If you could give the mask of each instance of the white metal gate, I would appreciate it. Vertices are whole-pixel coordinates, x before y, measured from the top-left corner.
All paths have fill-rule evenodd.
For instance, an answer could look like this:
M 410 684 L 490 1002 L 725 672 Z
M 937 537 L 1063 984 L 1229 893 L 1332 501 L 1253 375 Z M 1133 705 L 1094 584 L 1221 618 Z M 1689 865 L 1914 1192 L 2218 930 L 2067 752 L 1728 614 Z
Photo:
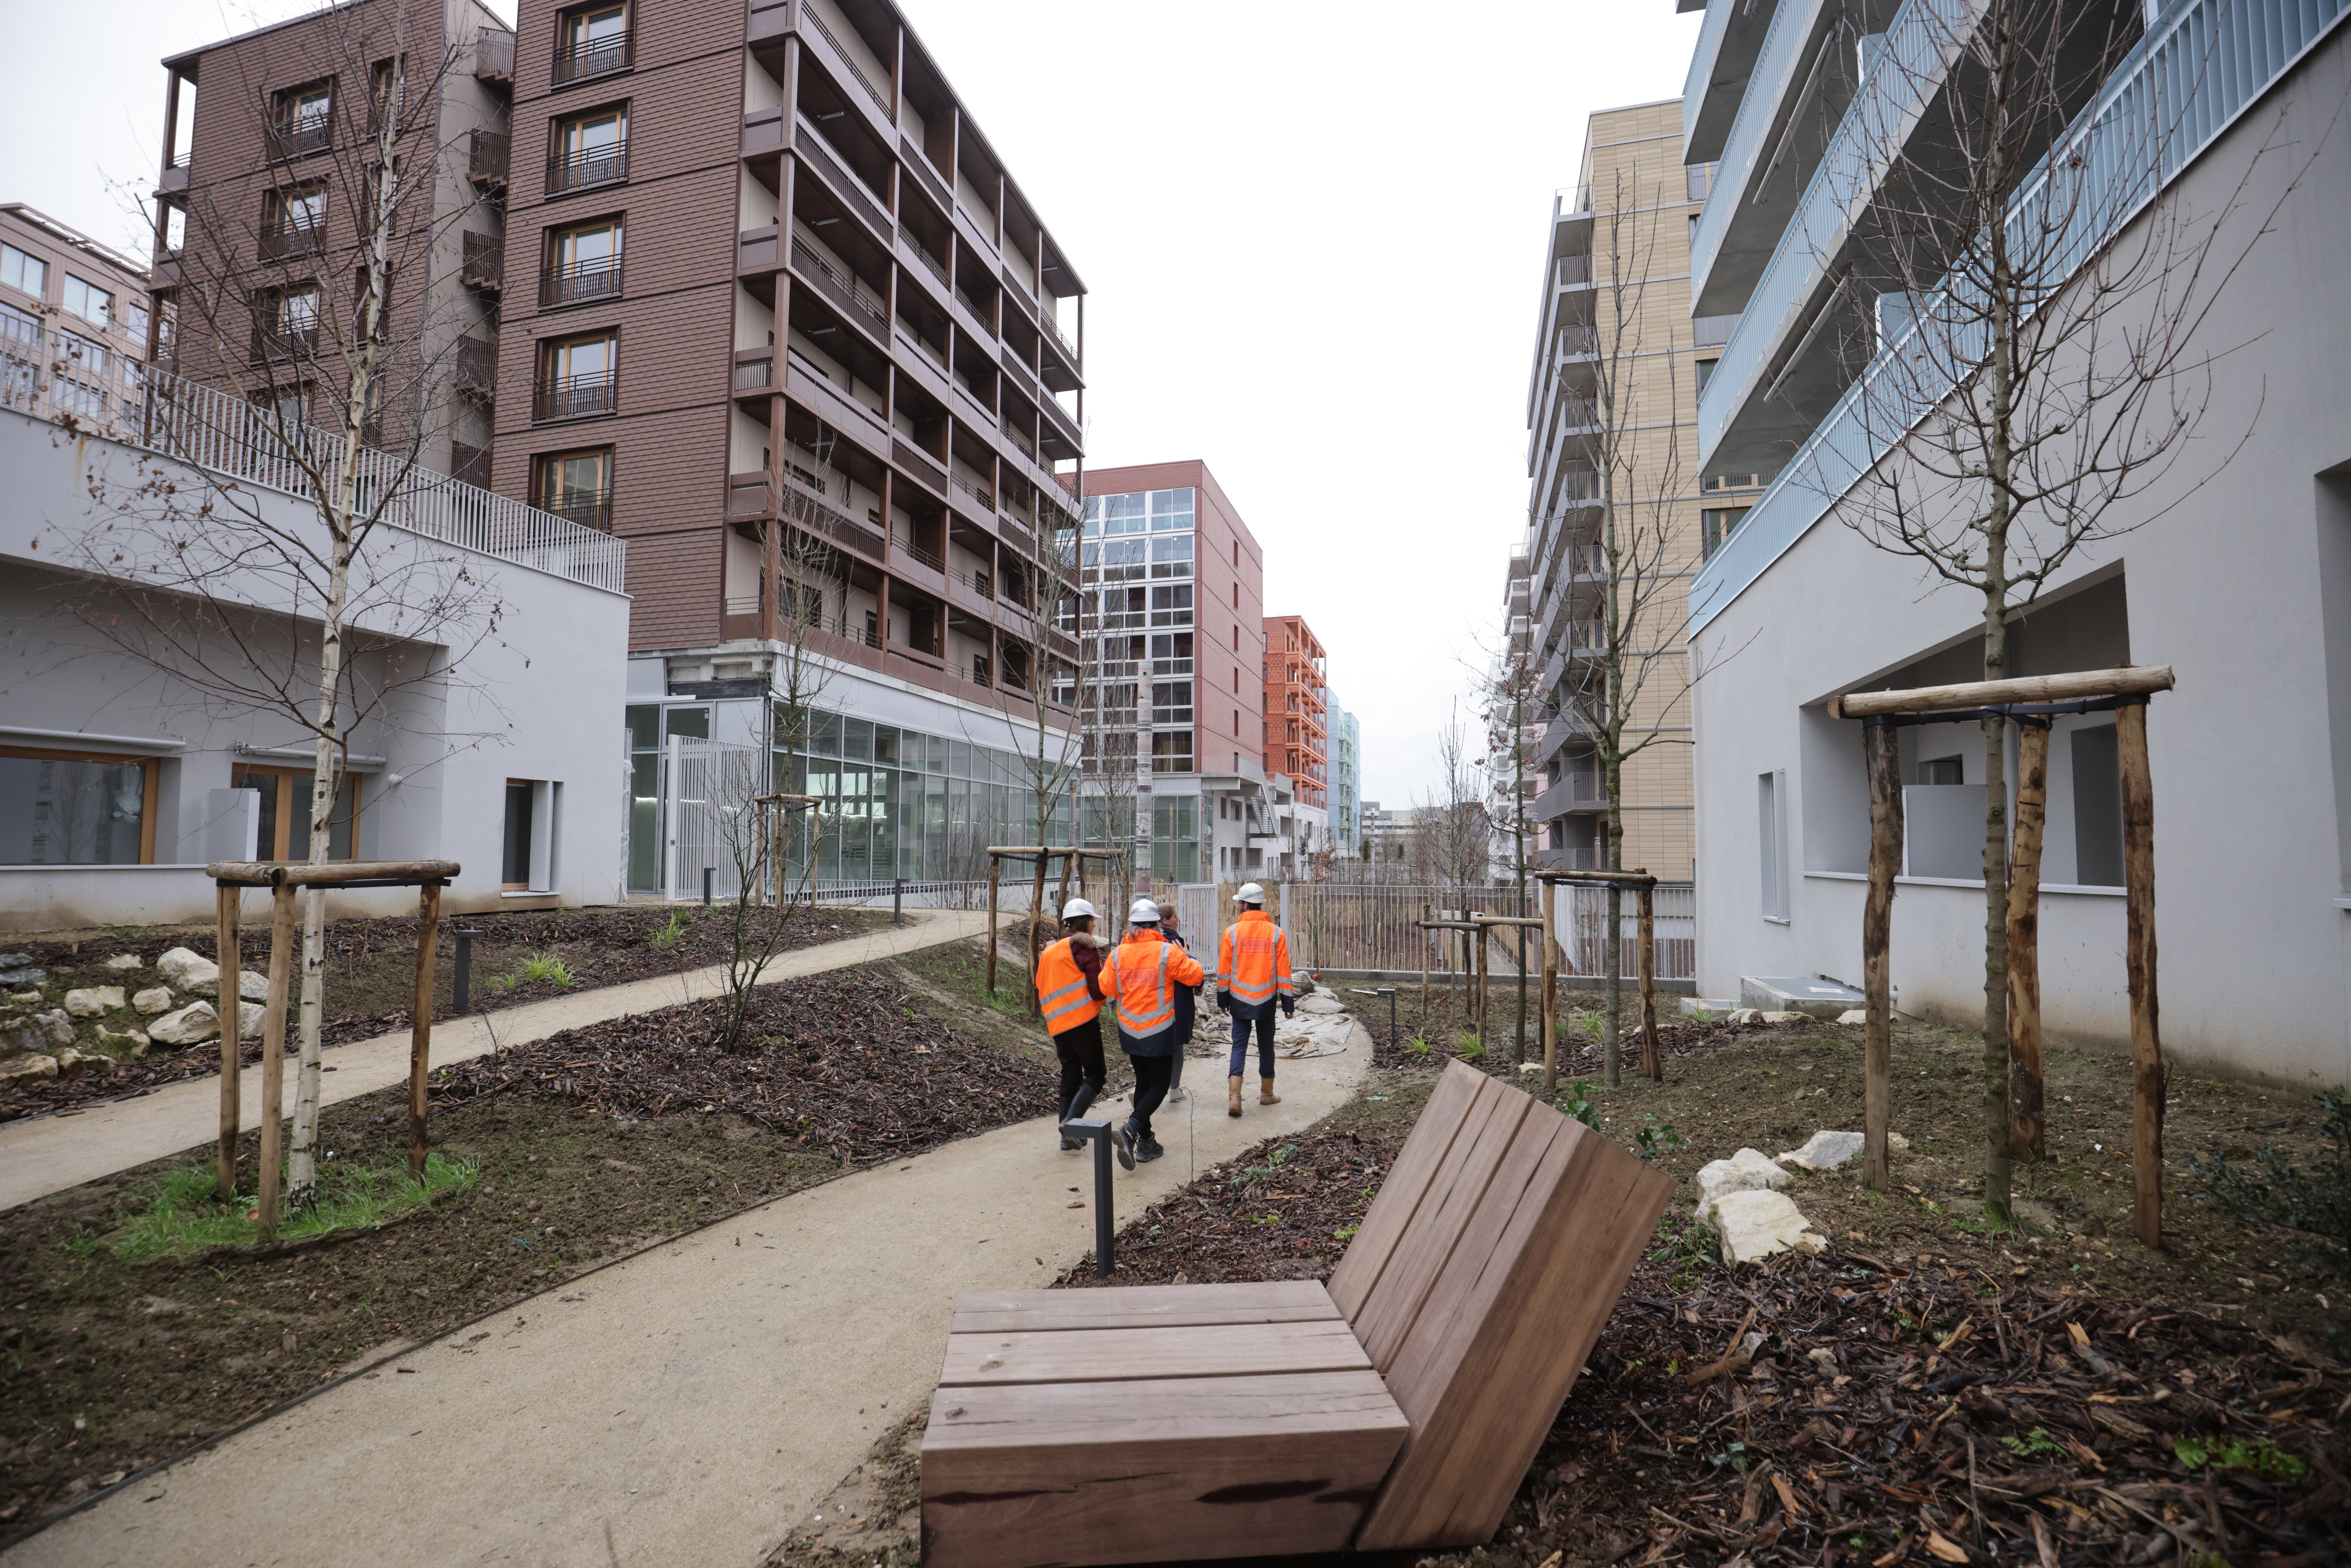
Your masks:
M 700 899 L 706 884 L 713 899 L 731 900 L 740 893 L 740 864 L 754 860 L 755 815 L 752 801 L 762 789 L 764 756 L 758 747 L 673 736 L 664 760 L 664 891 L 671 899 Z

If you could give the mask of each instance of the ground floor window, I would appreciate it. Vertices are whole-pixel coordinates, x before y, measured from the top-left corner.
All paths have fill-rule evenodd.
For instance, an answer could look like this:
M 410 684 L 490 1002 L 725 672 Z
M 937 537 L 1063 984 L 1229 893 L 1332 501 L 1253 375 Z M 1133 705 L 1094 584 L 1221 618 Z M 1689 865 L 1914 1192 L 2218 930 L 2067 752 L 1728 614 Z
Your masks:
M 1202 880 L 1199 870 L 1199 798 L 1196 796 L 1156 797 L 1154 801 L 1154 875 L 1156 880 L 1193 883 Z
M 310 806 L 314 775 L 310 768 L 243 768 L 232 771 L 231 789 L 256 790 L 260 796 L 256 855 L 262 860 L 305 862 L 311 858 Z M 329 859 L 351 860 L 359 808 L 359 784 L 356 776 L 345 775 L 330 817 Z
M 504 892 L 550 892 L 555 888 L 556 815 L 561 785 L 554 781 L 509 779 L 506 784 L 501 880 Z
M 152 758 L 58 750 L 0 747 L 0 863 L 28 865 L 122 864 L 152 863 L 159 763 Z

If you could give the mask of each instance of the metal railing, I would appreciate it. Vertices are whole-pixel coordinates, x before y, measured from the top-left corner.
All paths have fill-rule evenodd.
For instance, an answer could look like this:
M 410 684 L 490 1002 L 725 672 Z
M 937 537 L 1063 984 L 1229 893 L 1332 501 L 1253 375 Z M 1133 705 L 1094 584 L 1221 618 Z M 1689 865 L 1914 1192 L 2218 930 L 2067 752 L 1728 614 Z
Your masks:
M 1289 936 L 1295 967 L 1457 973 L 1469 936 L 1466 933 L 1420 930 L 1417 922 L 1428 918 L 1460 919 L 1478 913 L 1513 916 L 1541 915 L 1541 888 L 1531 881 L 1524 901 L 1513 883 L 1469 886 L 1382 882 L 1284 882 L 1278 884 L 1279 920 Z M 1561 973 L 1571 979 L 1585 980 L 1606 974 L 1607 890 L 1562 886 L 1554 894 Z M 1695 898 L 1692 884 L 1662 883 L 1655 894 L 1655 949 L 1657 978 L 1686 981 L 1695 977 Z M 1629 980 L 1638 968 L 1636 900 L 1628 894 L 1622 900 L 1620 972 Z M 1517 974 L 1518 943 L 1511 928 L 1496 928 L 1487 936 L 1486 961 L 1494 974 Z M 1540 970 L 1539 934 L 1530 927 L 1526 965 L 1531 975 Z
M 892 543 L 900 551 L 935 570 L 944 574 L 946 570 L 945 563 L 941 557 L 914 542 L 912 537 L 904 530 L 893 527 L 891 535 Z
M 468 286 L 495 291 L 502 288 L 503 267 L 503 236 L 465 231 L 463 237 L 463 256 L 460 277 L 463 283 Z
M 609 146 L 585 149 L 570 153 L 551 155 L 547 165 L 547 188 L 550 194 L 625 181 L 628 177 L 628 146 L 625 138 Z
M 541 499 L 541 509 L 585 528 L 606 533 L 611 532 L 612 495 L 609 488 L 568 490 L 554 497 Z
M 511 137 L 508 133 L 476 128 L 469 131 L 467 174 L 470 181 L 487 186 L 503 188 L 507 181 L 510 165 Z
M 820 292 L 845 311 L 860 316 L 885 343 L 889 340 L 887 306 L 885 300 L 872 294 L 857 276 L 843 267 L 838 267 L 796 235 L 791 242 L 792 264 L 817 284 Z
M 864 89 L 886 118 L 893 118 L 889 99 L 872 82 L 820 15 L 810 6 L 802 4 L 798 9 L 799 16 L 831 48 L 841 65 Z
M 256 253 L 259 260 L 269 261 L 312 254 L 323 248 L 325 224 L 321 221 L 292 224 L 263 233 L 257 236 Z
M 622 257 L 618 255 L 548 267 L 541 275 L 540 304 L 545 308 L 580 303 L 616 297 L 622 292 Z
M 633 59 L 633 28 L 625 28 L 615 36 L 587 40 L 557 50 L 551 74 L 551 84 L 558 87 L 630 68 Z
M 801 160 L 818 170 L 834 193 L 859 214 L 879 235 L 887 238 L 894 234 L 894 226 L 882 206 L 880 198 L 849 172 L 841 160 L 818 133 L 804 123 L 796 126 L 793 151 Z
M 533 420 L 542 422 L 581 418 L 615 413 L 617 405 L 617 374 L 610 371 L 565 377 L 543 379 L 534 388 Z
M 332 117 L 320 117 L 305 122 L 275 124 L 267 128 L 265 137 L 266 158 L 272 161 L 284 161 L 306 156 L 329 148 L 332 143 Z

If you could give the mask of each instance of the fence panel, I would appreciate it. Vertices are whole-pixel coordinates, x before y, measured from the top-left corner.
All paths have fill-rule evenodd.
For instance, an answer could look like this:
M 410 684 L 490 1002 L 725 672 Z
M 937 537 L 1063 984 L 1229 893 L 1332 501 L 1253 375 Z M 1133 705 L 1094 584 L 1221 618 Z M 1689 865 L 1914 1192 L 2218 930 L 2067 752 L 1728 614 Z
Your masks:
M 1540 915 L 1540 889 L 1531 888 L 1522 905 L 1516 885 L 1468 887 L 1394 883 L 1291 883 L 1268 885 L 1279 897 L 1281 921 L 1290 936 L 1293 962 L 1302 967 L 1416 971 L 1424 967 L 1449 974 L 1464 962 L 1463 934 L 1423 931 L 1417 923 L 1427 918 L 1461 918 L 1470 912 L 1515 916 Z M 1605 974 L 1606 889 L 1562 886 L 1555 894 L 1562 975 L 1573 979 Z M 1687 981 L 1695 977 L 1695 898 L 1691 884 L 1661 884 L 1656 891 L 1655 948 L 1658 978 Z M 1637 898 L 1627 893 L 1622 904 L 1622 974 L 1637 974 Z M 1488 962 L 1497 975 L 1516 973 L 1517 941 L 1505 927 L 1489 936 Z M 1540 967 L 1531 949 L 1529 969 Z

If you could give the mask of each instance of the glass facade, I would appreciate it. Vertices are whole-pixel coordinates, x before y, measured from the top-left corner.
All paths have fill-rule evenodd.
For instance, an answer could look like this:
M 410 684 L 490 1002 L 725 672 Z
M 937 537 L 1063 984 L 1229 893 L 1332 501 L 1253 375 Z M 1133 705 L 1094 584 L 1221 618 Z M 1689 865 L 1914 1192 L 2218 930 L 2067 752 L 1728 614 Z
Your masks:
M 1099 772 L 1101 757 L 1110 758 L 1113 773 L 1137 765 L 1141 732 L 1150 732 L 1148 766 L 1154 775 L 1188 775 L 1196 771 L 1195 647 L 1197 493 L 1192 486 L 1088 497 L 1079 552 L 1080 595 L 1063 600 L 1061 626 L 1081 643 L 1076 707 L 1088 736 L 1105 729 L 1116 730 L 1087 751 L 1086 768 Z M 1155 875 L 1162 880 L 1194 881 L 1199 877 L 1199 802 L 1196 795 L 1167 795 L 1154 801 Z

